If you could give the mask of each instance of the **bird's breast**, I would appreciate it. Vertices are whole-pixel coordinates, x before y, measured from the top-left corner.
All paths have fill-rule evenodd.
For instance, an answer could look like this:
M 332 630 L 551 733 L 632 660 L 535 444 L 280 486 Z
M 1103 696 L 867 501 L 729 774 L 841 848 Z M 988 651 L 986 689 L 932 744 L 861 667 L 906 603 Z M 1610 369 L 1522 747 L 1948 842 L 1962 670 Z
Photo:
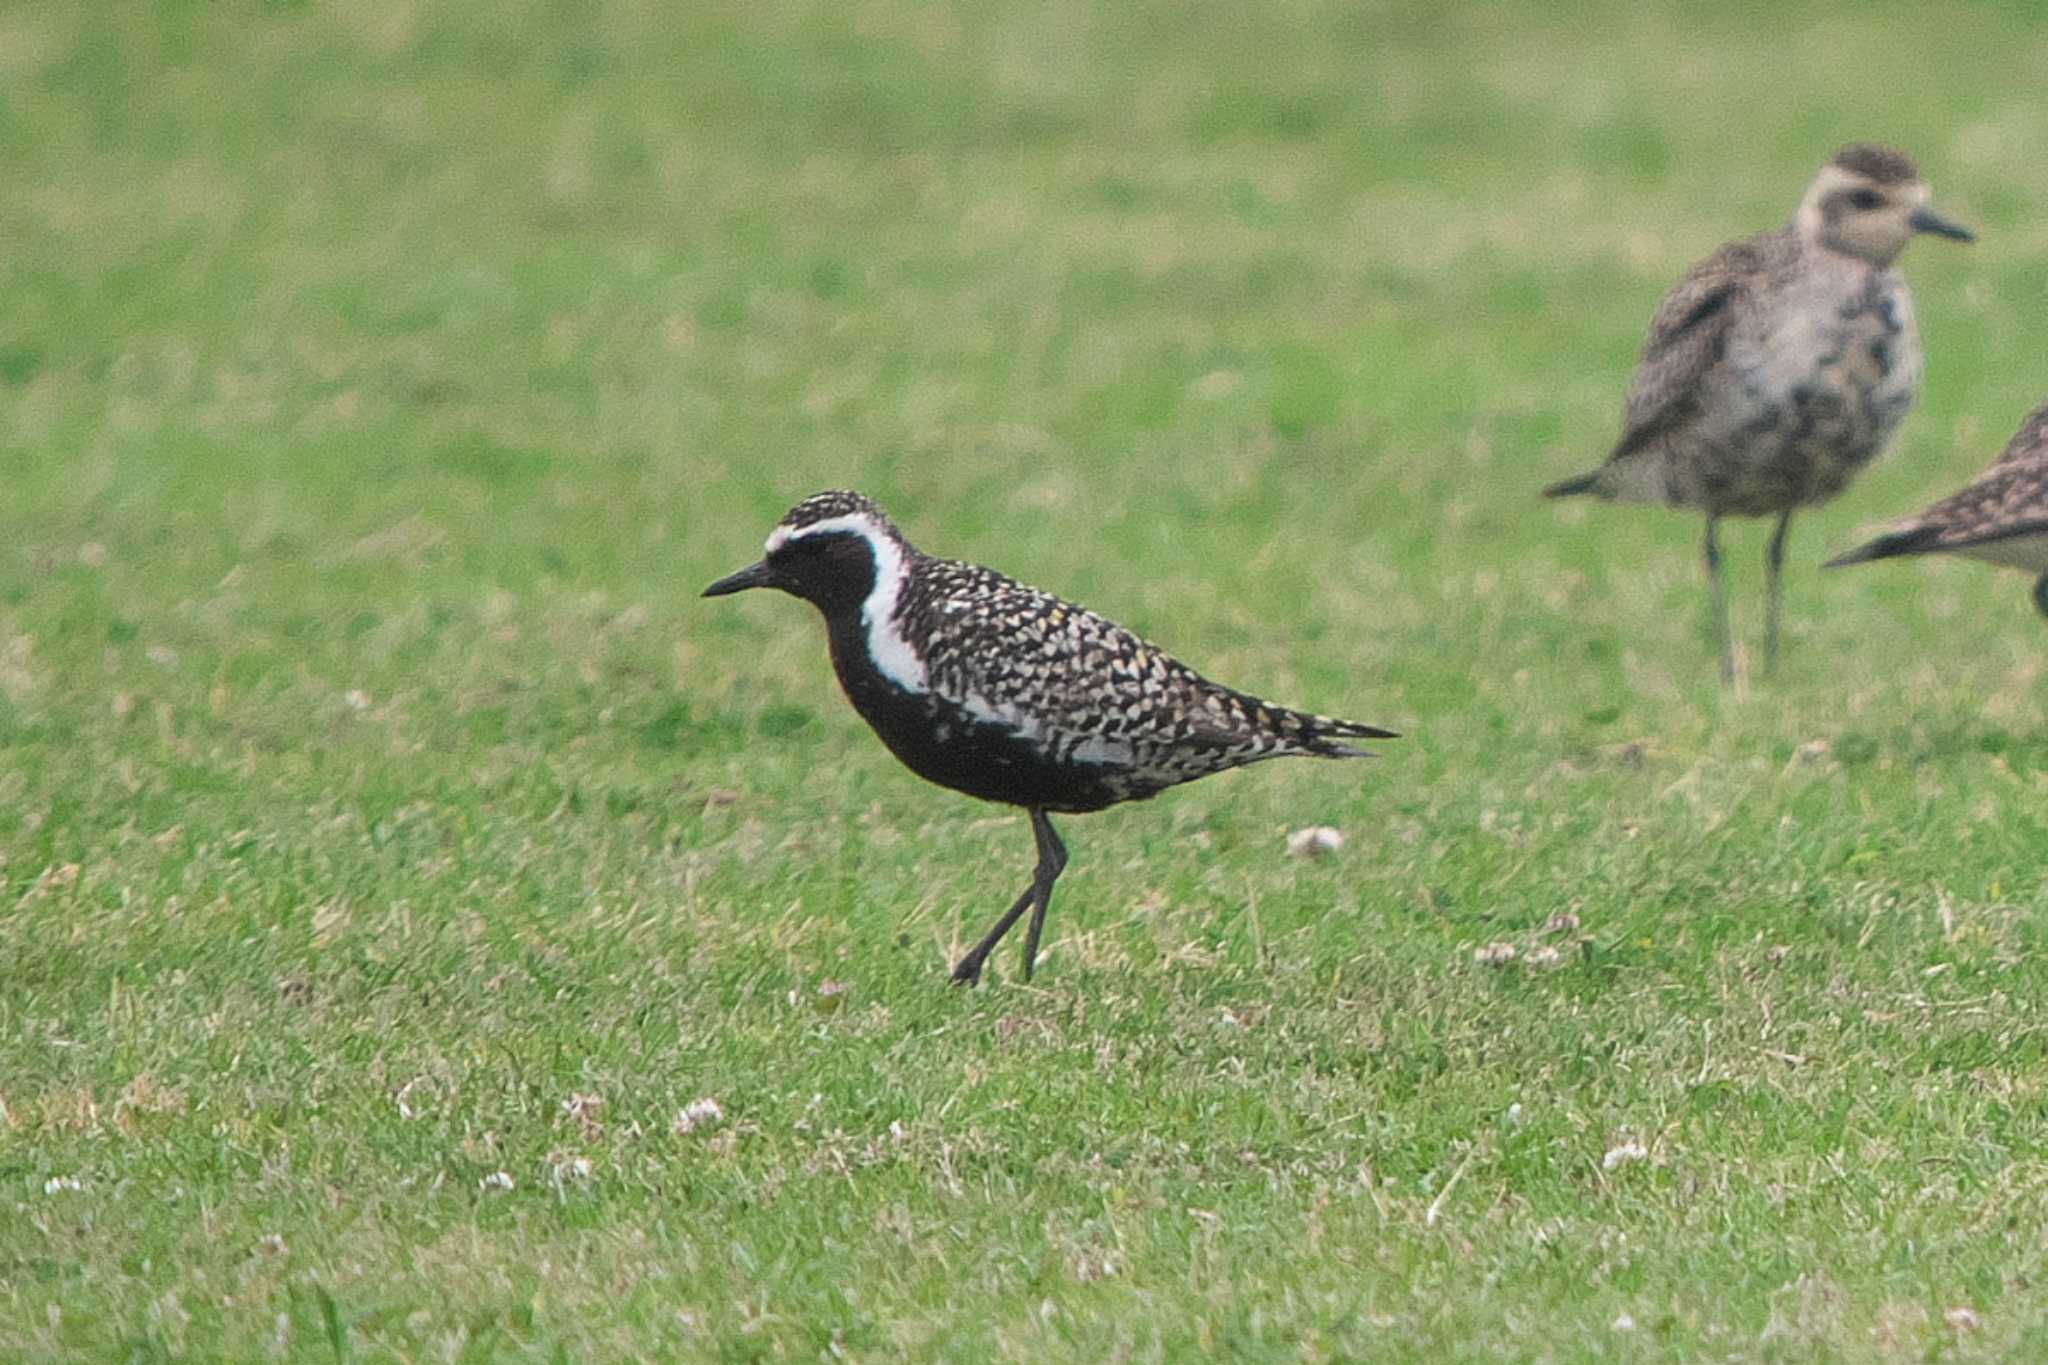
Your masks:
M 927 781 L 982 799 L 1058 811 L 1088 811 L 1148 793 L 1132 791 L 1118 762 L 1118 747 L 1099 736 L 1060 733 L 1007 713 L 984 698 L 954 698 L 937 689 L 913 693 L 869 660 L 851 628 L 843 639 L 834 631 L 832 657 L 841 686 L 852 705 L 897 759 Z
M 1889 270 L 1847 277 L 1824 273 L 1788 293 L 1775 308 L 1760 310 L 1753 326 L 1734 338 L 1729 357 L 1742 379 L 1740 391 L 1750 404 L 1763 408 L 1795 408 L 1802 405 L 1837 404 L 1854 410 L 1853 417 L 1882 427 L 1904 413 L 1891 411 L 1902 399 L 1909 404 L 1921 376 L 1921 352 L 1910 294 Z
M 1866 272 L 1856 277 L 1824 273 L 1789 292 L 1732 341 L 1728 355 L 1731 381 L 1701 434 L 1715 456 L 1717 484 L 1705 501 L 1726 511 L 1751 515 L 1830 499 L 1882 451 L 1917 396 L 1922 364 L 1910 296 L 1890 272 Z

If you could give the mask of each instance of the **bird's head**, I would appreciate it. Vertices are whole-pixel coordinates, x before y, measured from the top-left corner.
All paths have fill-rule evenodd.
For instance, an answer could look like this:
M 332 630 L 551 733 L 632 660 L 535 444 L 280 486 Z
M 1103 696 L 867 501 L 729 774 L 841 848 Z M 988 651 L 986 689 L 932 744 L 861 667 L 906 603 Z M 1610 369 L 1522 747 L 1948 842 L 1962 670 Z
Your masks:
M 720 596 L 752 588 L 776 588 L 813 603 L 829 617 L 859 610 L 885 578 L 892 580 L 902 573 L 913 552 L 878 504 L 856 492 L 835 490 L 814 495 L 793 507 L 775 526 L 766 540 L 763 560 L 708 585 L 703 596 Z
M 1820 171 L 1808 189 L 1795 219 L 1800 234 L 1809 244 L 1884 267 L 1890 264 L 1916 234 L 1928 233 L 1963 242 L 1974 241 L 1974 234 L 1932 210 L 1930 192 L 1910 157 L 1896 149 L 1862 142 L 1842 148 Z

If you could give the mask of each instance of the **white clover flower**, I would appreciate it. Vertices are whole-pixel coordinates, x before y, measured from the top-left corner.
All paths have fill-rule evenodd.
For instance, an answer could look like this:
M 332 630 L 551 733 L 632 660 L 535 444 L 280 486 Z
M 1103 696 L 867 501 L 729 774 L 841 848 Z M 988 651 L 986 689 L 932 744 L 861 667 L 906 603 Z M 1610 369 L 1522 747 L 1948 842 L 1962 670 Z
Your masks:
M 702 1097 L 693 1101 L 678 1114 L 672 1126 L 673 1131 L 679 1135 L 685 1134 L 723 1122 L 725 1114 L 719 1103 L 711 1097 Z
M 1311 826 L 1295 831 L 1288 836 L 1286 845 L 1289 855 L 1301 859 L 1316 859 L 1341 850 L 1345 839 L 1339 830 L 1328 826 Z
M 1604 1170 L 1612 1171 L 1623 1165 L 1645 1160 L 1649 1155 L 1647 1147 L 1637 1139 L 1628 1138 L 1606 1152 L 1602 1164 Z

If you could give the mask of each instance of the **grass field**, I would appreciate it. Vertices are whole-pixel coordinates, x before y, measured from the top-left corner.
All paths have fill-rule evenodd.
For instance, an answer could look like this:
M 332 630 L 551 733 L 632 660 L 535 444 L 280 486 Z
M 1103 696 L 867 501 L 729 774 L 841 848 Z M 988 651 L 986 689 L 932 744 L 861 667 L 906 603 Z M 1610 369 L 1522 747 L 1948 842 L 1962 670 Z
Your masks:
M 2048 26 L 2024 5 L 1327 4 L 495 3 L 164 2 L 0 7 L 0 1359 L 608 1360 L 629 1358 L 1962 1360 L 2048 1358 L 2048 636 L 2021 577 L 1962 562 L 1816 566 L 1980 468 L 2047 389 Z M 1063 826 L 1073 853 L 1031 986 L 1009 947 L 980 991 L 950 990 L 945 972 L 1028 877 L 1025 820 L 917 783 L 836 694 L 813 613 L 786 599 L 698 600 L 800 495 L 845 484 L 877 495 L 926 549 L 986 561 L 1121 619 L 1225 682 L 1404 731 L 1373 764 L 1276 764 Z M 1906 256 L 1931 360 L 1925 398 L 1886 463 L 1794 531 L 1786 666 L 1736 695 L 1716 683 L 1692 517 L 1538 500 L 1613 440 L 1625 376 L 1661 288 L 1720 239 L 1781 221 L 1833 146 L 1868 136 L 1908 146 L 1975 247 L 1924 242 Z M 1763 526 L 1730 533 L 1737 632 L 1759 640 Z M 1325 822 L 1348 836 L 1333 858 L 1289 860 L 1286 833 Z

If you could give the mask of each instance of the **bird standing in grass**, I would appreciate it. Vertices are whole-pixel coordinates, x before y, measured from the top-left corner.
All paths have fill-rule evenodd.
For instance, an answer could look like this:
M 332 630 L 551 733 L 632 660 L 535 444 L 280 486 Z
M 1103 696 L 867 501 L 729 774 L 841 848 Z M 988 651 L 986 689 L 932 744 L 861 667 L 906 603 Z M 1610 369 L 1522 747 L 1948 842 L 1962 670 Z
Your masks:
M 1947 552 L 2024 569 L 2039 576 L 2032 596 L 2038 609 L 2048 617 L 2048 402 L 2027 417 L 1997 460 L 1968 486 L 1866 544 L 1829 562 L 1829 568 L 1903 555 Z
M 1135 635 L 1096 614 L 980 566 L 930 557 L 909 544 L 877 505 L 858 493 L 834 490 L 808 498 L 785 515 L 766 540 L 764 560 L 709 585 L 705 597 L 770 586 L 809 601 L 823 613 L 834 670 L 854 707 L 902 763 L 933 783 L 1028 810 L 1039 858 L 1031 883 L 953 972 L 955 982 L 976 983 L 990 953 L 1028 908 L 1032 911 L 1023 957 L 1025 979 L 1031 977 L 1053 885 L 1068 860 L 1048 814 L 1091 812 L 1228 769 L 1282 756 L 1362 757 L 1345 739 L 1394 738 L 1392 731 L 1281 708 L 1209 681 Z
M 1859 143 L 1840 149 L 1811 182 L 1791 224 L 1725 245 L 1691 271 L 1662 299 L 1626 398 L 1623 435 L 1602 468 L 1544 489 L 1547 497 L 1589 494 L 1606 499 L 1700 509 L 1706 516 L 1704 552 L 1723 679 L 1733 681 L 1735 661 L 1722 582 L 1718 526 L 1723 516 L 1776 516 L 1767 552 L 1766 669 L 1777 657 L 1783 556 L 1792 513 L 1829 500 L 1881 452 L 1917 396 L 1924 362 L 1910 292 L 1892 263 L 1917 233 L 1970 242 L 1972 234 L 1931 210 L 1928 190 L 1910 157 L 1892 148 Z

